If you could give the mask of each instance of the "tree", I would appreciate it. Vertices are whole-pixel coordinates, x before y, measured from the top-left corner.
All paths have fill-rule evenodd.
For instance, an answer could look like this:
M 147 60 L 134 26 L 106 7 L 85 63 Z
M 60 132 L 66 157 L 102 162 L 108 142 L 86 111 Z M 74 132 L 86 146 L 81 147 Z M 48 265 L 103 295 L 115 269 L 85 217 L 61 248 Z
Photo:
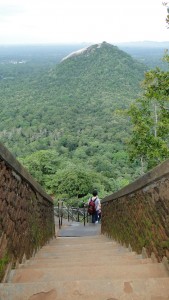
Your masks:
M 61 197 L 64 198 L 69 198 L 69 199 L 73 197 L 79 198 L 80 196 L 84 196 L 91 192 L 92 186 L 92 182 L 90 177 L 88 173 L 73 166 L 71 166 L 66 169 L 58 171 L 53 179 L 53 190 L 55 191 L 56 195 Z
M 163 5 L 166 6 L 167 6 L 167 13 L 166 22 L 169 26 L 169 5 L 168 7 L 169 3 L 167 2 L 163 2 Z
M 52 184 L 51 186 L 51 181 L 54 175 L 55 175 L 60 164 L 60 160 L 59 156 L 57 152 L 53 150 L 40 150 L 30 155 L 25 158 L 21 158 L 19 159 L 21 163 L 25 166 L 33 177 L 49 192 L 51 192 Z
M 129 142 L 130 146 L 129 147 L 130 159 L 140 159 L 142 167 L 142 173 L 145 167 L 149 169 L 165 159 L 169 157 L 169 71 L 163 71 L 158 68 L 155 69 L 150 71 L 145 74 L 145 79 L 143 83 L 144 92 L 142 98 L 137 100 L 135 104 L 132 104 L 128 112 L 131 118 L 131 121 L 133 124 L 132 136 Z M 169 26 L 169 11 L 168 2 L 164 2 L 163 5 L 167 6 L 167 13 L 166 22 Z M 169 56 L 167 50 L 164 56 L 164 60 L 169 64 Z
M 142 98 L 138 99 L 135 103 L 131 105 L 128 112 L 131 119 L 133 125 L 131 138 L 129 141 L 129 151 L 131 159 L 140 159 L 142 166 L 142 171 L 149 169 L 153 167 L 165 159 L 169 157 L 169 72 L 162 71 L 158 68 L 150 71 L 145 74 L 145 78 L 143 84 L 144 92 Z M 164 60 L 169 61 L 167 53 Z

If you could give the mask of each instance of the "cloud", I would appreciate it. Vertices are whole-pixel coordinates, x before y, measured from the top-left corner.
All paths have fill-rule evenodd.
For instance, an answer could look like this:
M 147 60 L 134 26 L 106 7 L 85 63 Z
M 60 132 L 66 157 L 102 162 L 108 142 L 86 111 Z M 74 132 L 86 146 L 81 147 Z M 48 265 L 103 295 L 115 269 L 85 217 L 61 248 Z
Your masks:
M 0 32 L 0 43 L 39 42 L 45 43 L 54 42 L 79 42 L 83 41 L 90 42 L 101 42 L 104 40 L 111 42 L 139 40 L 164 40 L 168 39 L 168 33 L 165 25 L 166 9 L 162 5 L 159 0 L 143 0 L 139 2 L 134 0 L 98 0 L 97 2 L 93 0 L 17 0 L 0 0 L 0 27 L 4 29 Z

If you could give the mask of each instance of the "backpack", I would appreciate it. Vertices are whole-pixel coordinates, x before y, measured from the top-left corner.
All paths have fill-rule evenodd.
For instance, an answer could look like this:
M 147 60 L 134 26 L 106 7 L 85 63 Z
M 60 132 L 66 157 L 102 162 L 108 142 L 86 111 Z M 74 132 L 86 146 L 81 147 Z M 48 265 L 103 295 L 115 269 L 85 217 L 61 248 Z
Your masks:
M 91 198 L 88 205 L 88 213 L 91 215 L 95 213 L 95 200 L 97 199 L 93 200 L 91 199 L 93 198 Z

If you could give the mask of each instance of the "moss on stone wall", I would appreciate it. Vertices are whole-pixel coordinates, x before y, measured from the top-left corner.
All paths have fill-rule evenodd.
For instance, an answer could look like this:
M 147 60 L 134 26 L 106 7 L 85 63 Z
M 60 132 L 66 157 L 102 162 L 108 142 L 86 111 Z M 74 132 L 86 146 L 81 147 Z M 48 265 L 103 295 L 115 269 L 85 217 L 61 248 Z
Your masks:
M 125 195 L 119 198 L 111 200 L 102 203 L 102 232 L 113 238 L 119 242 L 126 245 L 130 245 L 132 249 L 140 253 L 142 252 L 142 247 L 146 248 L 149 257 L 153 251 L 159 261 L 161 261 L 164 255 L 169 258 L 169 185 L 169 177 L 161 179 L 149 187 L 137 190 L 131 194 Z
M 8 264 L 10 260 L 10 259 L 7 253 L 5 254 L 4 255 L 0 260 L 0 283 L 3 278 L 5 274 L 6 267 Z
M 54 211 L 53 202 L 46 198 L 40 190 L 40 194 L 30 183 L 14 173 L 10 166 L 0 158 L 0 256 L 0 279 L 1 281 L 8 263 L 8 262 L 12 262 L 14 268 L 17 262 L 22 263 L 23 258 L 29 259 L 37 250 L 48 242 L 55 235 L 54 226 Z M 9 256 L 5 256 L 7 252 Z

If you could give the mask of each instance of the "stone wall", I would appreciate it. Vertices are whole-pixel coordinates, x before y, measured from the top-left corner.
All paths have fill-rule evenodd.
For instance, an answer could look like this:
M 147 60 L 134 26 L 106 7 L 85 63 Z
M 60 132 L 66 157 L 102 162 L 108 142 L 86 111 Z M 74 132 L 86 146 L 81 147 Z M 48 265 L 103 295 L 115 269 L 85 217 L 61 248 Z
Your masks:
M 131 184 L 127 186 L 118 192 L 106 197 L 102 201 L 102 211 L 103 215 L 102 222 L 102 233 L 111 237 L 123 244 L 130 245 L 132 249 L 141 254 L 143 248 L 150 257 L 154 253 L 158 261 L 161 261 L 164 256 L 169 260 L 169 159 L 152 170 Z
M 53 204 L 52 200 L 42 189 L 40 185 L 36 182 L 34 180 L 21 165 L 4 146 L 0 143 L 0 281 L 4 278 L 4 274 L 7 273 L 7 269 L 16 266 L 17 263 L 21 263 L 25 259 L 29 259 L 36 251 L 50 240 L 54 235 L 54 221 Z

